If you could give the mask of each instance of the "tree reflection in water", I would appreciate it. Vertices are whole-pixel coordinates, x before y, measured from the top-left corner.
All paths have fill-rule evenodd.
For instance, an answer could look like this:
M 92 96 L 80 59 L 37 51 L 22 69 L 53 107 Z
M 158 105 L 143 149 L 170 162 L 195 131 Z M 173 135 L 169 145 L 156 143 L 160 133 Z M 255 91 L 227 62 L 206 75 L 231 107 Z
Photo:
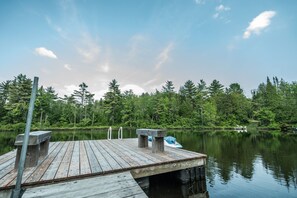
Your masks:
M 259 189 L 263 196 L 268 195 L 274 191 L 269 185 L 279 188 L 276 193 L 280 193 L 279 195 L 297 195 L 297 137 L 289 136 L 274 137 L 268 134 L 248 134 L 244 133 L 240 134 L 232 132 L 214 133 L 187 133 L 175 132 L 174 134 L 179 142 L 183 145 L 185 149 L 208 154 L 207 167 L 207 180 L 209 187 L 210 196 L 212 196 L 212 187 L 214 192 L 220 190 L 231 191 L 237 187 L 242 187 L 241 191 L 255 185 Z M 283 185 L 288 190 L 281 189 Z M 250 194 L 250 191 L 245 192 Z

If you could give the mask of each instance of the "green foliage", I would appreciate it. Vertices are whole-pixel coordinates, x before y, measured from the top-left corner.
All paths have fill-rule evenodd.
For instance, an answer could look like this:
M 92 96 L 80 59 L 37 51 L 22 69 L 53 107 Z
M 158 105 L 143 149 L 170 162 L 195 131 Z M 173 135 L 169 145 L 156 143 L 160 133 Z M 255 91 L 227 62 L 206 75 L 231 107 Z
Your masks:
M 252 90 L 252 98 L 250 99 L 245 96 L 240 84 L 234 82 L 225 88 L 218 80 L 213 80 L 209 86 L 201 79 L 196 86 L 193 81 L 189 80 L 176 92 L 172 81 L 166 81 L 160 92 L 158 89 L 153 93 L 144 93 L 139 96 L 135 95 L 132 90 L 121 92 L 118 82 L 114 79 L 109 83 L 109 90 L 105 94 L 103 98 L 99 100 L 94 100 L 94 94 L 89 92 L 86 83 L 81 83 L 78 90 L 76 90 L 70 95 L 59 98 L 52 87 L 44 88 L 42 85 L 38 90 L 35 106 L 33 122 L 34 129 L 42 129 L 56 127 L 72 128 L 79 127 L 117 126 L 140 127 L 204 128 L 218 126 L 234 127 L 236 125 L 248 125 L 250 120 L 259 123 L 259 127 L 277 128 L 285 124 L 289 126 L 297 125 L 297 82 L 289 83 L 274 77 L 272 81 L 267 78 L 265 83 L 261 83 L 256 90 Z M 31 92 L 32 81 L 24 75 L 21 74 L 12 80 L 8 80 L 0 83 L 0 117 L 1 129 L 12 129 L 18 131 L 23 131 Z

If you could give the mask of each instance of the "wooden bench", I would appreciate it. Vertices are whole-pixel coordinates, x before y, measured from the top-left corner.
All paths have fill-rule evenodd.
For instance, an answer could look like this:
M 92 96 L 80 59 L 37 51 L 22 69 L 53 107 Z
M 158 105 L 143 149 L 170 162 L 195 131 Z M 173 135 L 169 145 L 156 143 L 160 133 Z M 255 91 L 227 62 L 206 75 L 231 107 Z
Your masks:
M 152 136 L 152 152 L 155 153 L 160 152 L 164 152 L 164 138 L 166 134 L 166 132 L 165 130 L 157 129 L 138 129 L 137 128 L 136 133 L 138 136 L 138 146 L 139 148 L 143 148 L 148 147 L 148 136 Z
M 25 168 L 29 167 L 33 167 L 38 165 L 38 162 L 45 158 L 48 154 L 49 144 L 51 136 L 51 131 L 37 131 L 33 132 L 30 132 L 26 156 L 25 164 Z M 15 146 L 17 146 L 17 153 L 15 163 L 15 169 L 19 168 L 18 167 L 19 162 L 23 143 L 24 138 L 24 134 L 20 134 L 16 136 Z

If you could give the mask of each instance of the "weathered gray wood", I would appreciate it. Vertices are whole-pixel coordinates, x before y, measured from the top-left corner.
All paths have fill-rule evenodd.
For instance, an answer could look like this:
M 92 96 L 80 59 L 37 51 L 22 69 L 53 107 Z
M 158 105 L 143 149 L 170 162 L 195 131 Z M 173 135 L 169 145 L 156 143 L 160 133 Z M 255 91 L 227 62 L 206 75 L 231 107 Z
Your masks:
M 0 164 L 1 164 L 15 157 L 16 155 L 16 151 L 14 150 L 12 151 L 11 151 L 0 156 Z
M 43 160 L 48 154 L 49 146 L 50 139 L 48 139 L 40 143 L 40 147 L 39 160 Z
M 137 129 L 136 132 L 137 135 L 149 136 L 158 137 L 165 137 L 166 135 L 166 131 L 161 129 Z
M 115 153 L 126 161 L 131 167 L 135 166 L 139 166 L 140 164 L 131 158 L 130 155 L 125 154 L 127 153 L 124 153 L 122 149 L 120 149 L 116 144 L 115 146 L 112 142 L 114 141 L 106 141 L 107 145 L 108 143 L 111 149 L 112 148 Z
M 202 166 L 206 164 L 205 158 L 202 159 L 198 158 L 197 159 L 193 159 L 189 160 L 179 161 L 172 163 L 168 163 L 158 164 L 151 167 L 146 167 L 136 168 L 131 170 L 131 173 L 134 178 L 138 178 L 150 176 L 174 171 L 181 170 L 198 166 Z
M 152 136 L 152 151 L 153 153 L 164 152 L 164 138 L 166 134 L 166 132 L 165 130 L 157 129 L 138 129 L 137 128 L 136 133 L 138 136 L 138 146 L 139 148 L 143 148 L 148 147 L 148 136 Z
M 144 148 L 148 147 L 148 136 L 140 135 L 138 135 L 138 147 L 140 148 Z
M 165 151 L 162 153 L 158 153 L 158 155 L 154 154 L 152 154 L 152 149 L 150 147 L 147 149 L 139 148 L 135 149 L 136 146 L 137 148 L 137 142 L 136 140 L 131 138 L 132 139 L 125 139 L 125 145 L 129 145 L 134 150 L 141 154 L 146 156 L 147 158 L 152 160 L 156 163 L 167 161 L 171 161 L 175 159 L 171 155 L 171 153 Z
M 44 174 L 40 180 L 41 181 L 49 180 L 53 180 L 60 165 L 68 147 L 70 142 L 61 142 L 62 146 L 61 150 L 58 153 L 53 161 L 50 165 L 47 170 Z
M 31 132 L 29 135 L 28 145 L 27 150 L 25 161 L 25 166 L 23 167 L 33 167 L 38 165 L 38 162 L 43 160 L 48 153 L 49 143 L 49 142 L 51 135 L 51 131 L 37 131 L 35 132 Z M 15 144 L 17 147 L 17 153 L 15 163 L 15 168 L 17 169 L 19 162 L 20 157 L 24 138 L 24 134 L 18 134 L 16 138 Z
M 164 137 L 152 137 L 152 151 L 153 153 L 164 152 Z
M 1 175 L 3 169 L 4 169 L 9 166 L 13 163 L 14 163 L 15 159 L 13 158 L 11 158 L 11 159 L 1 164 L 0 165 L 0 179 L 1 177 L 2 173 Z
M 121 167 L 110 155 L 108 151 L 107 151 L 101 146 L 100 141 L 95 141 L 94 143 L 98 149 L 104 157 L 107 162 L 108 162 L 110 166 L 113 170 L 120 169 L 121 169 Z
M 30 132 L 29 137 L 28 145 L 37 145 L 49 139 L 50 139 L 51 135 L 51 131 L 36 131 L 34 132 Z M 16 146 L 21 146 L 23 143 L 24 138 L 24 134 L 21 134 L 17 135 L 15 143 Z
M 5 173 L 6 173 L 0 180 L 0 189 L 4 188 L 8 186 L 14 185 L 16 181 L 17 172 L 15 168 L 14 170 L 14 164 L 13 164 L 6 168 L 5 169 Z M 28 176 L 32 174 L 36 168 L 36 167 L 34 168 L 26 168 L 24 171 L 23 177 L 23 181 L 25 181 Z M 50 152 L 55 148 L 53 147 L 51 147 L 50 150 Z M 53 146 L 57 143 L 51 145 L 53 145 Z
M 155 163 L 161 161 L 156 160 L 156 158 L 152 157 L 151 156 L 144 153 L 143 150 L 147 150 L 148 149 L 138 148 L 136 147 L 138 146 L 132 147 L 126 143 L 126 140 L 115 140 L 110 143 L 116 143 L 117 147 L 118 147 L 125 152 L 125 155 L 129 155 L 134 161 L 141 165 L 146 165 Z
M 73 150 L 74 143 L 72 140 L 69 145 L 64 156 L 55 176 L 55 179 L 59 178 L 63 178 L 68 176 L 68 172 L 70 163 Z
M 43 163 L 38 166 L 36 170 L 25 180 L 22 180 L 26 183 L 35 182 L 40 180 L 40 179 L 46 171 L 62 147 L 62 144 L 60 143 L 55 145 L 53 150 L 48 156 Z
M 66 182 L 32 188 L 28 188 L 23 195 L 23 198 L 38 197 L 72 198 L 75 197 L 125 197 L 134 196 L 147 197 L 138 185 L 129 172 L 124 172 L 122 173 L 109 175 L 105 176 L 101 176 L 92 178 L 79 180 L 70 182 Z
M 112 169 L 112 168 L 105 158 L 104 157 L 100 151 L 97 147 L 95 141 L 90 141 L 90 145 L 95 155 L 95 156 L 101 167 L 103 172 L 111 171 Z
M 14 161 L 11 162 L 13 163 L 9 163 L 11 164 L 7 166 L 0 170 L 0 185 L 1 183 L 2 178 L 4 178 L 7 174 L 8 176 L 12 169 L 13 171 L 14 168 Z M 0 187 L 1 189 L 1 184 Z M 14 160 L 13 158 L 12 160 Z
M 79 160 L 80 160 L 79 155 L 79 141 L 75 141 L 75 142 L 72 155 L 70 164 L 69 166 L 68 177 L 76 176 L 80 174 L 80 170 L 79 165 L 80 165 Z
M 25 161 L 25 165 L 24 166 L 25 168 L 29 167 L 33 167 L 37 166 L 39 158 L 40 149 L 40 145 L 39 144 L 37 145 L 28 145 L 27 150 Z M 17 154 L 15 162 L 15 169 L 17 169 L 19 164 L 20 155 L 21 155 L 22 146 L 17 146 Z
M 80 141 L 80 175 L 89 174 L 91 173 L 91 170 L 89 161 L 86 151 L 84 144 L 84 141 Z
M 66 180 L 94 175 L 98 175 L 116 172 L 121 172 L 127 170 L 132 171 L 134 177 L 139 177 L 147 176 L 194 167 L 201 165 L 205 165 L 206 160 L 206 156 L 201 154 L 180 149 L 176 149 L 167 147 L 164 152 L 156 153 L 152 153 L 152 147 L 149 142 L 149 148 L 138 148 L 136 138 L 132 139 L 114 140 L 102 140 L 66 142 L 50 143 L 49 154 L 37 167 L 25 169 L 24 176 L 23 185 L 40 185 L 40 183 L 49 183 Z M 0 158 L 3 162 L 0 166 L 0 191 L 4 189 L 11 188 L 14 183 L 17 174 L 13 167 L 13 163 L 9 163 L 15 158 L 5 154 L 5 157 Z M 111 191 L 101 193 L 109 197 Z M 88 171 L 79 171 L 87 167 Z M 15 156 L 16 151 L 10 154 Z M 125 194 L 126 190 L 121 194 Z M 95 197 L 98 195 L 90 195 Z
M 89 141 L 85 141 L 85 146 L 89 161 L 90 165 L 90 166 L 92 173 L 97 173 L 102 172 L 102 169 L 93 151 L 90 146 Z
M 112 148 L 105 144 L 105 141 L 100 141 L 100 144 L 105 151 L 109 151 L 108 152 L 113 159 L 123 168 L 129 168 L 130 166 L 126 161 L 121 158 L 121 156 L 117 155 Z

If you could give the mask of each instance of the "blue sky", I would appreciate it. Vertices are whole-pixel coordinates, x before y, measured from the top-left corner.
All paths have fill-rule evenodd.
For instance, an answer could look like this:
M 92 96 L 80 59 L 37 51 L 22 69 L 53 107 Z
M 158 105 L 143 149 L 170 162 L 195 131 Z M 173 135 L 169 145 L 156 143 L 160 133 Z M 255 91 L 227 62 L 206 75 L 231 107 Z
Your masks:
M 31 78 L 37 75 L 40 79 L 40 85 L 53 86 L 60 95 L 69 94 L 83 81 L 88 85 L 90 91 L 96 94 L 96 98 L 100 98 L 108 89 L 108 83 L 114 78 L 119 82 L 121 89 L 132 89 L 138 94 L 144 91 L 151 92 L 162 87 L 166 80 L 172 80 L 177 90 L 188 80 L 198 83 L 200 79 L 204 79 L 209 85 L 215 78 L 227 87 L 230 83 L 239 82 L 247 95 L 250 96 L 250 91 L 266 80 L 266 76 L 283 78 L 288 82 L 296 81 L 297 67 L 297 0 L 251 0 L 247 1 L 229 0 L 107 0 L 90 1 L 92 0 L 12 1 L 5 0 L 0 2 L 0 81 L 11 79 L 21 73 L 25 74 Z

